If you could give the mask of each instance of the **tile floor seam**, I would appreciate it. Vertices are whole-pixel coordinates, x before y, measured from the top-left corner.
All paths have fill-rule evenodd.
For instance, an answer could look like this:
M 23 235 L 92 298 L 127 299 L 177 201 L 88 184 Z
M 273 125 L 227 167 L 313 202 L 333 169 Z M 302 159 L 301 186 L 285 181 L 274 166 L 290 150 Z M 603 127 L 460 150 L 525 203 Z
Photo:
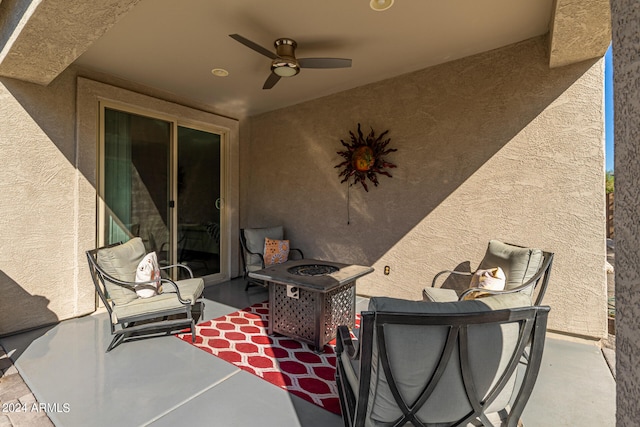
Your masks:
M 162 418 L 168 414 L 172 412 L 210 390 L 226 381 L 240 372 L 241 372 L 241 369 L 236 369 L 236 370 L 214 382 L 214 383 L 207 387 L 194 394 L 180 402 L 163 412 L 159 414 L 147 422 L 143 423 L 142 426 L 148 426 L 154 423 Z

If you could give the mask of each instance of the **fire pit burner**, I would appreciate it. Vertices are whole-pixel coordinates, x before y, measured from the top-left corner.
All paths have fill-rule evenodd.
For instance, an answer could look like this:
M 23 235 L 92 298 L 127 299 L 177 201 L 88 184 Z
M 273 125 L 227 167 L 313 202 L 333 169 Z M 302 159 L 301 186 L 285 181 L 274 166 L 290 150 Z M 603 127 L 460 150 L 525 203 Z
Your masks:
M 310 264 L 306 265 L 301 265 L 289 268 L 287 271 L 292 274 L 302 276 L 322 276 L 333 273 L 339 270 L 339 268 L 330 265 L 318 264 Z

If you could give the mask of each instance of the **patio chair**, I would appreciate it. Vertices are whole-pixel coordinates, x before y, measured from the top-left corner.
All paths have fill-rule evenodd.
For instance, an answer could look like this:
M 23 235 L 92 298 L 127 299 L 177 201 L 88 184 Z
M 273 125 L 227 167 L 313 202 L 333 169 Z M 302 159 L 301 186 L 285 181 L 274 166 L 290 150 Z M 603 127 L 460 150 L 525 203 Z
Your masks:
M 264 228 L 250 228 L 240 229 L 240 241 L 242 249 L 242 258 L 244 274 L 244 278 L 247 280 L 245 290 L 248 290 L 250 286 L 255 285 L 265 286 L 263 282 L 248 277 L 248 273 L 265 268 L 265 242 L 266 238 L 273 240 L 280 241 L 284 240 L 284 228 L 280 226 Z M 295 259 L 304 259 L 303 252 L 299 249 L 289 248 L 287 258 L 294 254 Z
M 436 274 L 430 288 L 423 289 L 423 298 L 428 301 L 441 302 L 448 302 L 466 299 L 482 294 L 499 294 L 521 292 L 527 295 L 531 298 L 533 305 L 540 305 L 545 294 L 548 285 L 554 254 L 537 249 L 529 248 L 506 243 L 496 240 L 490 240 L 485 255 L 475 272 L 449 270 L 442 271 Z M 473 275 L 499 266 L 506 277 L 503 289 L 494 290 L 480 287 L 471 287 L 471 279 Z M 436 287 L 438 279 L 445 274 L 466 278 L 466 284 L 460 293 L 453 289 L 442 287 Z
M 135 281 L 137 267 L 145 256 L 145 247 L 139 236 L 124 243 L 118 243 L 86 252 L 92 279 L 99 297 L 109 313 L 111 333 L 114 337 L 105 352 L 110 351 L 129 337 L 162 332 L 169 333 L 190 328 L 193 341 L 195 341 L 195 323 L 192 311 L 202 311 L 204 304 L 200 300 L 204 287 L 203 278 L 195 278 L 188 267 L 180 264 L 160 267 L 160 272 L 175 267 L 187 270 L 191 278 L 175 281 L 162 276 L 159 280 L 163 292 L 143 299 L 135 292 L 145 285 L 156 284 L 157 280 L 139 282 Z
M 347 326 L 339 326 L 337 334 L 337 360 L 336 381 L 345 426 L 440 426 L 495 425 L 516 426 L 533 389 L 539 370 L 543 351 L 549 307 L 527 306 L 528 296 L 518 293 L 495 296 L 475 300 L 446 303 L 398 300 L 391 298 L 371 298 L 368 311 L 362 313 L 359 339 L 352 339 Z M 526 346 L 530 342 L 530 357 L 525 365 L 519 365 Z

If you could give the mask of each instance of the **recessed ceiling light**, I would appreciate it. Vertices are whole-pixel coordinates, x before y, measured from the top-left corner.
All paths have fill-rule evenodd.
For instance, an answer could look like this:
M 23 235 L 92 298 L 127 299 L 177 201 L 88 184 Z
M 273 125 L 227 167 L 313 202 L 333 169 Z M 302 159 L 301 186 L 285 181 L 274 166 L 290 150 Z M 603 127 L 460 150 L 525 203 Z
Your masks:
M 394 4 L 394 0 L 371 0 L 370 2 L 370 6 L 373 10 L 378 11 L 384 11 L 388 9 Z
M 220 68 L 215 68 L 211 70 L 211 72 L 212 74 L 218 77 L 225 77 L 229 75 L 229 73 L 227 70 Z

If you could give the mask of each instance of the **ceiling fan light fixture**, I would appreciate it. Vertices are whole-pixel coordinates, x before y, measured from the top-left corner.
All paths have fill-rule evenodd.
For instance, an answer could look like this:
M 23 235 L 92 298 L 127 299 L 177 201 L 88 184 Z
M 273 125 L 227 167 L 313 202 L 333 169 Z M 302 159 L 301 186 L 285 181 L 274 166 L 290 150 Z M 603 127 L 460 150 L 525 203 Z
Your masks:
M 296 59 L 295 51 L 297 44 L 293 39 L 287 38 L 280 38 L 275 40 L 274 45 L 276 51 L 275 53 L 248 39 L 238 34 L 229 34 L 230 37 L 254 51 L 273 60 L 270 68 L 271 72 L 263 85 L 263 89 L 270 89 L 274 87 L 282 77 L 291 77 L 296 75 L 300 72 L 300 68 L 331 69 L 332 68 L 350 68 L 353 60 L 344 58 L 303 58 L 299 60 Z
M 375 11 L 384 11 L 388 9 L 394 4 L 394 0 L 371 0 L 370 3 L 370 7 Z
M 296 75 L 299 73 L 300 69 L 298 64 L 294 62 L 290 61 L 283 61 L 273 61 L 271 68 L 272 72 L 281 77 L 291 77 Z

